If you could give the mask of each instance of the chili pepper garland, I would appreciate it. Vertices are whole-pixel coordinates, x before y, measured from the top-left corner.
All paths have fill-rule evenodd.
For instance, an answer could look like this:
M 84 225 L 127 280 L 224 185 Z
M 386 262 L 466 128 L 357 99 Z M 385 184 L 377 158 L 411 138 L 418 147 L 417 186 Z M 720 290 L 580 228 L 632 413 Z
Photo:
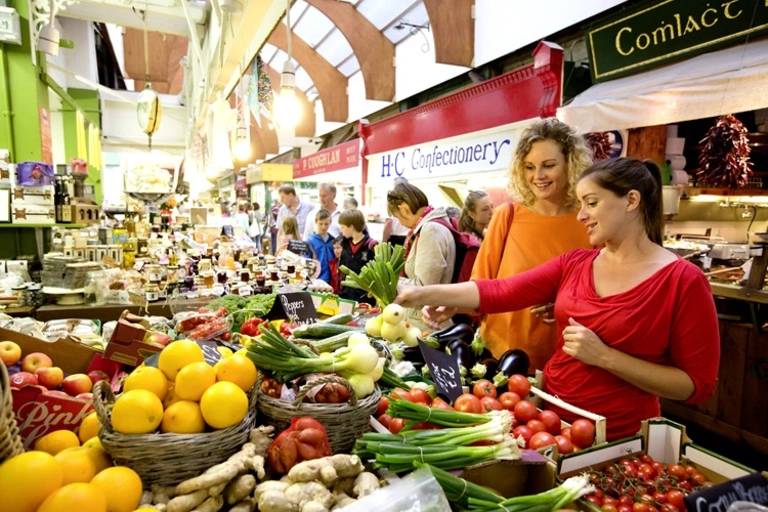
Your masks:
M 604 160 L 609 158 L 612 144 L 608 132 L 593 132 L 586 135 L 586 141 L 592 152 L 594 161 Z
M 713 185 L 721 186 L 730 189 L 746 186 L 751 173 L 750 148 L 748 144 L 747 131 L 743 123 L 732 115 L 728 114 L 720 117 L 709 130 L 706 136 L 701 142 L 704 146 L 699 157 L 700 170 L 697 174 L 697 178 Z

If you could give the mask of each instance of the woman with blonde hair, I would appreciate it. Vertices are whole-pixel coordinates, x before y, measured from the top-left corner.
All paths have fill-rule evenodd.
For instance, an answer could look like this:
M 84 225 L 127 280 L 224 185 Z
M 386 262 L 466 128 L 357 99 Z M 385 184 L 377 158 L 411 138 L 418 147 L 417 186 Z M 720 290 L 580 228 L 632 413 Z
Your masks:
M 482 242 L 484 238 L 486 229 L 491 220 L 493 212 L 493 205 L 491 199 L 485 191 L 479 190 L 470 191 L 465 200 L 458 222 L 458 227 L 460 231 L 474 235 L 478 240 Z
M 287 248 L 289 240 L 301 240 L 301 237 L 299 233 L 299 225 L 296 217 L 292 215 L 287 215 L 282 220 L 282 224 L 278 232 L 276 256 L 278 255 Z
M 554 118 L 539 120 L 524 131 L 518 143 L 511 167 L 509 188 L 515 202 L 495 209 L 474 266 L 472 279 L 508 278 L 534 268 L 560 255 L 579 248 L 591 248 L 587 235 L 577 219 L 578 201 L 575 188 L 578 177 L 592 162 L 591 153 L 582 136 L 569 126 Z M 557 331 L 549 318 L 553 305 L 542 305 L 526 310 L 484 315 L 481 322 L 481 335 L 494 356 L 498 357 L 510 349 L 523 349 L 531 359 L 530 372 L 543 368 L 554 352 L 557 341 Z

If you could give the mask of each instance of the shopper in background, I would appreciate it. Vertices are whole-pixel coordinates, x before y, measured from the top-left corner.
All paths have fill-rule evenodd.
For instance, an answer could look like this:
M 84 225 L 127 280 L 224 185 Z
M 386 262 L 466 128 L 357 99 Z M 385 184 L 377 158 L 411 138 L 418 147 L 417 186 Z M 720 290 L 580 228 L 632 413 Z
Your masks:
M 586 229 L 590 245 L 603 249 L 575 249 L 529 271 L 502 279 L 484 279 L 447 286 L 411 287 L 400 292 L 397 302 L 410 307 L 427 304 L 423 311 L 428 323 L 438 323 L 450 312 L 436 306 L 478 309 L 486 314 L 525 309 L 537 303 L 556 302 L 557 351 L 544 368 L 544 390 L 570 404 L 607 417 L 608 441 L 637 434 L 642 420 L 660 416 L 659 397 L 696 404 L 704 402 L 712 395 L 719 370 L 720 346 L 717 315 L 708 280 L 697 267 L 663 248 L 662 181 L 660 169 L 654 162 L 627 158 L 599 161 L 584 172 L 576 188 L 581 207 L 576 215 Z M 572 413 L 554 408 L 566 422 L 577 419 Z
M 319 207 L 315 209 L 315 212 L 322 208 L 328 211 L 331 216 L 331 224 L 329 232 L 333 238 L 340 236 L 341 230 L 338 221 L 338 217 L 341 211 L 335 201 L 337 192 L 335 184 L 329 183 L 320 183 L 318 186 L 318 191 L 320 202 Z M 308 222 L 303 232 L 305 241 L 314 233 L 314 225 Z
M 330 263 L 331 280 L 330 284 L 335 294 L 339 294 L 341 287 L 340 283 L 342 278 L 339 268 L 341 263 L 340 260 L 342 253 L 342 241 L 344 240 L 343 235 L 334 239 L 333 244 L 334 255 L 335 257 Z
M 250 213 L 250 218 L 249 235 L 255 244 L 257 250 L 261 250 L 261 238 L 263 231 L 262 217 L 259 203 L 255 202 L 252 206 L 252 209 Z
M 451 222 L 443 207 L 435 208 L 429 205 L 427 197 L 420 189 L 408 183 L 400 182 L 387 195 L 387 207 L 389 215 L 397 219 L 403 225 L 410 229 L 405 245 L 406 254 L 405 277 L 404 284 L 420 286 L 451 283 L 456 256 L 456 249 L 453 235 L 447 226 L 435 221 Z M 409 309 L 406 314 L 408 322 L 422 329 L 426 328 L 419 309 Z
M 399 245 L 404 246 L 406 238 L 409 232 L 409 228 L 401 224 L 397 218 L 390 216 L 385 222 L 382 237 L 382 244 L 387 242 L 393 245 Z M 401 183 L 408 183 L 407 178 L 399 177 L 392 180 L 395 186 Z
M 331 213 L 324 209 L 319 209 L 315 216 L 315 231 L 306 239 L 311 248 L 313 253 L 313 258 L 319 262 L 320 272 L 318 278 L 329 284 L 331 283 L 331 263 L 335 258 L 333 247 L 334 238 L 328 233 L 331 226 Z
M 581 136 L 574 129 L 554 118 L 538 121 L 523 132 L 512 162 L 509 188 L 516 202 L 496 208 L 477 256 L 472 275 L 473 279 L 506 278 L 534 268 L 555 257 L 577 248 L 591 248 L 589 241 L 577 218 L 578 201 L 575 190 L 576 177 L 591 164 L 591 153 Z M 516 348 L 524 350 L 531 359 L 530 371 L 542 369 L 554 352 L 557 341 L 557 331 L 548 316 L 552 305 L 540 305 L 532 310 L 518 310 L 488 314 L 482 320 L 480 333 L 495 357 L 499 357 L 507 350 Z
M 282 227 L 284 218 L 288 215 L 292 215 L 296 217 L 300 234 L 304 234 L 307 223 L 307 218 L 313 219 L 310 215 L 314 207 L 309 203 L 300 201 L 296 194 L 295 188 L 290 185 L 282 185 L 278 190 L 282 207 L 280 207 L 277 218 L 277 225 Z M 312 219 L 308 225 L 313 226 Z M 301 239 L 300 235 L 297 239 Z
M 284 217 L 278 233 L 276 250 L 275 255 L 278 255 L 287 248 L 289 240 L 301 240 L 299 231 L 297 218 L 292 215 Z
M 343 211 L 339 218 L 342 232 L 341 251 L 339 258 L 339 267 L 343 265 L 358 274 L 365 265 L 375 257 L 374 247 L 378 244 L 365 231 L 365 218 L 359 210 L 353 209 Z M 376 301 L 363 290 L 341 286 L 339 293 L 340 297 L 374 305 Z
M 250 221 L 250 217 L 247 211 L 248 209 L 248 203 L 241 202 L 238 206 L 238 212 L 234 216 L 235 225 L 241 228 L 244 236 L 249 236 Z
M 491 199 L 485 191 L 479 190 L 474 191 L 470 191 L 465 200 L 458 223 L 459 230 L 474 235 L 481 243 L 485 236 L 485 230 L 490 222 L 493 214 L 493 205 Z
M 280 207 L 280 202 L 275 198 L 272 205 L 269 210 L 269 213 L 267 217 L 269 227 L 271 243 L 271 252 L 273 255 L 276 253 L 278 232 L 280 227 L 277 223 L 277 219 Z
M 358 201 L 353 197 L 349 196 L 344 199 L 343 204 L 343 209 L 345 210 L 358 209 Z
M 460 215 L 461 211 L 459 208 L 452 206 L 445 208 L 446 214 L 449 218 L 453 219 L 457 219 Z

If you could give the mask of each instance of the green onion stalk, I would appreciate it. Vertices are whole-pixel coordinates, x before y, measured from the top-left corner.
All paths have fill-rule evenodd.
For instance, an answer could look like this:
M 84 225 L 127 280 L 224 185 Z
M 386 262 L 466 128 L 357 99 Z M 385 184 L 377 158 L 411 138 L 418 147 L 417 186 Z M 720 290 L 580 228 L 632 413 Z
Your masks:
M 395 395 L 391 395 L 387 413 L 394 418 L 400 418 L 416 422 L 428 422 L 432 424 L 447 427 L 461 427 L 479 425 L 490 422 L 496 417 L 500 416 L 505 417 L 503 421 L 511 423 L 511 416 L 508 410 L 494 411 L 482 414 L 466 413 L 457 411 L 431 408 L 424 405 L 412 403 Z
M 578 475 L 568 479 L 560 486 L 536 495 L 514 497 L 498 502 L 484 498 L 480 498 L 471 496 L 468 498 L 469 510 L 480 512 L 552 512 L 558 510 L 569 503 L 576 500 L 585 495 L 595 491 L 595 487 L 591 485 L 586 475 Z
M 413 465 L 417 468 L 425 468 L 430 471 L 433 476 L 438 482 L 450 502 L 458 505 L 465 509 L 469 507 L 469 498 L 492 503 L 501 503 L 505 498 L 482 486 L 469 482 L 446 471 L 428 464 L 424 464 L 414 460 Z
M 511 415 L 498 415 L 488 422 L 480 425 L 468 427 L 406 431 L 396 434 L 385 434 L 373 432 L 365 433 L 357 442 L 356 447 L 363 449 L 371 449 L 382 443 L 397 443 L 415 446 L 425 446 L 439 444 L 458 446 L 466 446 L 481 441 L 487 441 L 493 443 L 502 443 L 510 432 L 512 424 Z
M 385 366 L 384 371 L 380 379 L 380 383 L 384 386 L 388 388 L 392 389 L 400 387 L 405 389 L 407 386 L 406 382 L 401 379 L 395 372 L 390 369 L 390 364 L 388 360 Z
M 432 465 L 438 468 L 446 470 L 463 468 L 471 465 L 499 459 L 517 460 L 521 456 L 516 441 L 509 436 L 505 441 L 494 445 L 486 446 L 457 446 L 449 444 L 438 444 L 423 446 L 415 446 L 398 442 L 369 443 L 367 450 L 358 452 L 359 457 L 369 459 L 371 453 L 374 458 L 373 467 L 378 469 L 383 468 L 395 473 L 400 473 L 413 470 L 413 461 Z
M 362 374 L 368 374 L 374 370 L 378 363 L 378 354 L 372 346 L 362 344 L 340 349 L 330 355 L 322 357 L 318 356 L 308 348 L 291 342 L 281 335 L 275 327 L 265 324 L 261 324 L 262 339 L 254 338 L 248 349 L 247 355 L 259 369 L 270 372 L 278 382 L 287 382 L 303 375 L 314 373 L 337 373 L 345 371 Z

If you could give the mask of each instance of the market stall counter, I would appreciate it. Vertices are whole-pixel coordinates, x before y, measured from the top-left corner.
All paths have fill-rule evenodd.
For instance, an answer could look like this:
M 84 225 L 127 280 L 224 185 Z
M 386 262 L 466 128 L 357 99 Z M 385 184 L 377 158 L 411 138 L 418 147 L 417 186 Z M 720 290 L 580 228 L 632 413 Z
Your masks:
M 115 321 L 119 319 L 123 311 L 127 310 L 131 313 L 137 315 L 162 316 L 168 318 L 173 316 L 171 305 L 165 302 L 149 303 L 147 308 L 132 305 L 120 304 L 95 306 L 97 305 L 82 305 L 64 306 L 54 305 L 41 307 L 35 312 L 37 320 L 45 322 L 56 319 L 75 318 L 87 318 L 96 319 L 102 322 Z M 185 309 L 204 307 L 210 300 L 205 299 L 200 301 L 192 300 L 184 302 Z

